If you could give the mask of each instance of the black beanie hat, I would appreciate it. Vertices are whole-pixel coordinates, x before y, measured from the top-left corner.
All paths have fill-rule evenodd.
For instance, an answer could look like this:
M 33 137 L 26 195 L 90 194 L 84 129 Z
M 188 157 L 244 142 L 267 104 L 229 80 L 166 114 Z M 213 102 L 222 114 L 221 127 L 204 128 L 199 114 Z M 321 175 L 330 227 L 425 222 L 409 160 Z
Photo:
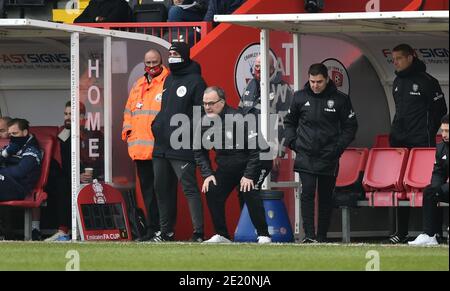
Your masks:
M 178 52 L 181 56 L 183 58 L 184 62 L 189 63 L 190 61 L 190 49 L 188 45 L 184 42 L 173 42 L 169 50 L 170 51 L 172 50 Z

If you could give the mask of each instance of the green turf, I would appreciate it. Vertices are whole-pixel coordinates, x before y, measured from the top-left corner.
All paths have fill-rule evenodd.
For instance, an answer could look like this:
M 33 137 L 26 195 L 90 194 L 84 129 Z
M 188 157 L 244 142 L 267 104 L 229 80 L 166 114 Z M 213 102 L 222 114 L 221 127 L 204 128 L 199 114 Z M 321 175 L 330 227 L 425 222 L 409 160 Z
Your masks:
M 322 245 L 278 244 L 268 245 L 246 244 L 218 245 L 208 245 L 181 243 L 152 244 L 142 243 L 44 243 L 3 242 L 0 245 L 0 270 L 65 270 L 67 262 L 66 253 L 70 250 L 76 250 L 80 255 L 80 270 L 205 270 L 258 270 L 262 271 L 271 270 L 365 270 L 366 265 L 370 260 L 365 258 L 368 251 L 373 250 L 379 252 L 380 262 L 380 270 L 449 270 L 449 253 L 448 246 L 427 247 L 365 245 Z

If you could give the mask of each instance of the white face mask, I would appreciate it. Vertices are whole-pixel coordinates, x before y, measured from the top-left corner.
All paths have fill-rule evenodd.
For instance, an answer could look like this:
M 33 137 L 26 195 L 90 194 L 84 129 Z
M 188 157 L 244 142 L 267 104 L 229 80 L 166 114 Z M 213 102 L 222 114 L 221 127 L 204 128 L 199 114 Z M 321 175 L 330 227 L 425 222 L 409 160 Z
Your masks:
M 171 64 L 181 63 L 184 62 L 183 58 L 179 57 L 172 57 L 168 58 L 168 63 Z

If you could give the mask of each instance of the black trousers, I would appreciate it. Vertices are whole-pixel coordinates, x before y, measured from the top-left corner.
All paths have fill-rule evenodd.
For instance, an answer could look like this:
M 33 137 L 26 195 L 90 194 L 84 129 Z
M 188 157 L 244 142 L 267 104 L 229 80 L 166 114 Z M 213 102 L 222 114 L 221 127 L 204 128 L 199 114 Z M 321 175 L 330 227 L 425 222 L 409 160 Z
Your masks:
M 173 232 L 176 224 L 177 206 L 177 182 L 180 181 L 183 189 L 184 194 L 187 198 L 191 219 L 195 234 L 203 235 L 204 231 L 203 208 L 200 191 L 198 185 L 196 175 L 196 164 L 193 162 L 154 157 L 153 163 L 155 178 L 154 184 L 158 205 L 160 217 L 160 222 L 161 232 L 165 234 Z
M 437 206 L 439 202 L 444 202 L 449 203 L 449 197 L 448 193 L 444 193 L 441 197 L 434 194 L 429 194 L 424 191 L 423 204 L 423 223 L 424 233 L 430 236 L 435 236 L 433 235 L 438 234 L 442 237 L 443 212 L 443 209 Z
M 159 213 L 157 201 L 156 196 L 154 189 L 154 175 L 153 164 L 152 160 L 136 160 L 137 173 L 140 181 L 140 186 L 142 193 L 146 209 L 147 215 L 146 219 L 147 221 L 148 233 L 152 234 L 160 230 L 159 217 Z
M 0 174 L 0 201 L 22 200 L 25 198 L 26 194 L 24 190 L 22 188 L 12 177 L 5 175 Z
M 326 176 L 307 173 L 303 172 L 299 172 L 302 186 L 301 191 L 301 208 L 303 223 L 303 227 L 305 232 L 305 236 L 312 239 L 319 238 L 325 239 L 327 234 L 333 207 L 332 202 L 332 194 L 334 190 L 336 182 L 336 176 Z M 314 222 L 315 204 L 315 197 L 316 189 L 318 190 L 319 208 L 318 222 L 317 237 L 316 234 Z
M 215 176 L 217 185 L 210 183 L 208 192 L 206 195 L 208 206 L 216 233 L 229 239 L 230 237 L 226 224 L 225 207 L 227 199 L 235 187 L 239 185 L 244 173 L 244 169 L 229 169 L 225 170 L 218 168 Z M 270 173 L 270 169 L 263 169 L 260 173 L 258 181 L 255 181 L 255 189 L 248 192 L 241 192 L 242 198 L 248 208 L 250 218 L 257 231 L 258 236 L 269 236 L 268 228 L 265 216 L 265 212 L 263 202 L 259 195 L 262 183 L 264 182 L 264 178 Z

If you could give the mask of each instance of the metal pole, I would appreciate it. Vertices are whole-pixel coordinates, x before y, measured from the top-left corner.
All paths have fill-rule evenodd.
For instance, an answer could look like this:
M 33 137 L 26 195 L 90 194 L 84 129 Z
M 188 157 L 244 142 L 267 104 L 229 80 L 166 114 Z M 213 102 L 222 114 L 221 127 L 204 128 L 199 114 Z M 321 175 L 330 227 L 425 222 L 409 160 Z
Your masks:
M 270 72 L 270 68 L 269 59 L 270 55 L 269 42 L 270 39 L 269 34 L 269 30 L 265 29 L 262 29 L 260 35 L 260 45 L 261 67 L 261 78 L 260 82 L 261 90 L 261 132 L 265 140 L 269 141 L 269 108 Z M 270 189 L 270 173 L 266 178 L 262 186 L 262 189 Z
M 72 209 L 72 239 L 74 242 L 77 238 L 77 219 L 78 215 L 77 206 L 77 198 L 79 190 L 80 180 L 80 132 L 79 125 L 80 127 L 79 104 L 80 100 L 79 91 L 80 86 L 79 59 L 80 48 L 79 41 L 79 33 L 72 33 L 71 36 L 71 179 Z
M 300 58 L 301 60 L 301 35 L 297 33 L 293 35 L 293 43 L 294 47 L 293 54 L 294 52 L 293 59 L 294 85 L 294 91 L 297 91 L 301 89 L 301 74 L 302 70 L 301 63 Z M 301 207 L 300 202 L 300 197 L 302 189 L 300 178 L 298 173 L 295 173 L 295 182 L 299 182 L 299 187 L 294 191 L 295 195 L 295 223 L 294 234 L 296 238 L 300 239 L 300 233 L 302 225 Z M 295 155 L 295 153 L 292 154 Z
M 112 57 L 111 44 L 112 42 L 111 37 L 105 37 L 104 40 L 104 136 L 104 163 L 105 183 L 112 183 L 112 87 Z

